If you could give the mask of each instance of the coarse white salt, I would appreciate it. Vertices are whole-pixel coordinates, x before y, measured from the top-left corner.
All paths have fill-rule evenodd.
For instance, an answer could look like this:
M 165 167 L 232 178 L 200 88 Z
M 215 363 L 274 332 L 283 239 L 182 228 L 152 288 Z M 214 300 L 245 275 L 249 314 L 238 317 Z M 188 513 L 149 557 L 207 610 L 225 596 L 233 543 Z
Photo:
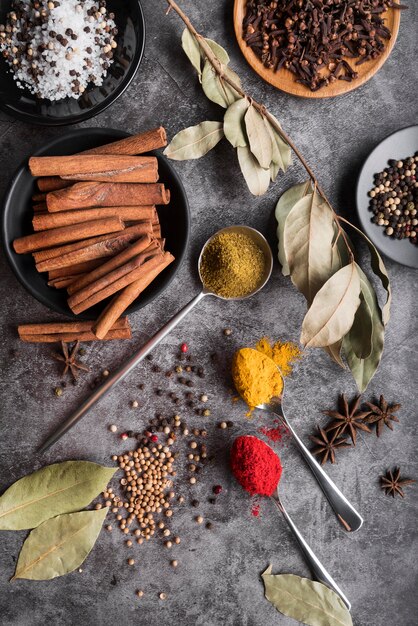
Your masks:
M 35 3 L 31 0 L 14 0 L 5 26 L 0 26 L 0 50 L 11 68 L 18 87 L 27 89 L 38 97 L 54 101 L 69 97 L 78 99 L 91 82 L 97 86 L 101 86 L 113 59 L 113 51 L 116 46 L 115 39 L 117 32 L 113 14 L 108 14 L 103 0 L 96 2 L 92 0 L 63 0 L 57 1 L 39 0 Z

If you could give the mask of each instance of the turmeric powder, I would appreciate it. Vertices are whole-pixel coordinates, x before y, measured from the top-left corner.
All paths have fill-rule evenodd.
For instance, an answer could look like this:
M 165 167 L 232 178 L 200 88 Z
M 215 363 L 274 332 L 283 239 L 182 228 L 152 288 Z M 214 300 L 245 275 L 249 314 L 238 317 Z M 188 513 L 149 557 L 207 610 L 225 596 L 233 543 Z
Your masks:
M 282 375 L 285 377 L 292 373 L 293 366 L 293 362 L 301 357 L 302 353 L 298 346 L 291 342 L 284 342 L 278 341 L 272 344 L 267 337 L 263 337 L 256 345 L 256 349 L 271 358 L 279 368 Z
M 251 411 L 257 406 L 264 403 L 268 403 L 272 398 L 281 394 L 283 389 L 283 379 L 274 361 L 266 355 L 259 351 L 251 348 L 242 348 L 236 352 L 233 359 L 232 368 L 232 374 L 235 386 L 240 395 L 248 405 Z

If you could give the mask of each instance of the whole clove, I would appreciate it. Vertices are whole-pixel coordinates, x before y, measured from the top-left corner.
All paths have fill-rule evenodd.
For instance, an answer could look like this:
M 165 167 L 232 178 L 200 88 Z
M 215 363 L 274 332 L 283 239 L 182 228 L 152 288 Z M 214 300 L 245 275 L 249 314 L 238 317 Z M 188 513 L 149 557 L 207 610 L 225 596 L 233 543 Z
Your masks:
M 393 0 L 272 0 L 268 3 L 264 0 L 248 0 L 243 25 L 243 37 L 247 44 L 261 60 L 264 66 L 276 72 L 284 67 L 296 76 L 296 82 L 304 85 L 312 91 L 316 91 L 340 80 L 350 82 L 358 77 L 358 73 L 346 59 L 351 59 L 355 67 L 380 56 L 385 48 L 385 44 L 391 37 L 391 32 L 385 25 L 384 13 L 389 9 L 406 9 L 405 5 L 398 4 Z

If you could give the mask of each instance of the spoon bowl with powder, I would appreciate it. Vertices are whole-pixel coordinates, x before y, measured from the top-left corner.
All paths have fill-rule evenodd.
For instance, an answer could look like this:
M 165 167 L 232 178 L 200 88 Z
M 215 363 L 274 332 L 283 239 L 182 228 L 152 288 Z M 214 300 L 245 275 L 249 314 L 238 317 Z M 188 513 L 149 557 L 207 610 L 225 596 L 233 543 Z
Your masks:
M 270 446 L 255 436 L 245 435 L 237 438 L 234 442 L 231 449 L 231 469 L 237 481 L 251 496 L 257 495 L 270 497 L 279 511 L 281 512 L 297 541 L 305 559 L 315 579 L 325 584 L 338 594 L 349 610 L 352 606 L 337 584 L 319 560 L 302 535 L 286 510 L 280 498 L 278 488 L 282 473 L 282 465 L 279 457 Z
M 215 233 L 203 246 L 198 263 L 199 276 L 202 282 L 202 290 L 151 338 L 148 342 L 132 355 L 116 370 L 107 377 L 93 392 L 58 428 L 40 447 L 39 452 L 46 451 L 80 420 L 110 389 L 126 377 L 193 309 L 203 298 L 210 295 L 223 300 L 243 300 L 254 295 L 264 287 L 270 278 L 273 262 L 273 257 L 270 247 L 262 234 L 251 227 L 238 225 L 224 228 Z
M 278 417 L 291 435 L 299 451 L 309 467 L 334 511 L 339 521 L 348 532 L 359 530 L 363 523 L 363 519 L 326 473 L 299 437 L 289 422 L 283 410 L 283 402 L 285 387 L 284 378 L 276 364 L 269 356 L 252 348 L 241 348 L 234 356 L 232 368 L 232 374 L 235 386 L 240 395 L 251 409 L 257 408 L 272 413 Z

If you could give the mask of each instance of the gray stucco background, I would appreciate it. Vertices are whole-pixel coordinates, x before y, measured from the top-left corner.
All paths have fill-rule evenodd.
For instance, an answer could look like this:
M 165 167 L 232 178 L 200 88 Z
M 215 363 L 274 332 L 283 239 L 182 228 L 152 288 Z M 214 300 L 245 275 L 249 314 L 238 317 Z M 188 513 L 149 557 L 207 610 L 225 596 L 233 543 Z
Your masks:
M 216 459 L 201 473 L 197 487 L 190 488 L 180 468 L 176 491 L 186 496 L 186 503 L 174 514 L 173 523 L 183 541 L 172 554 L 157 540 L 134 548 L 137 563 L 133 569 L 126 566 L 127 552 L 120 532 L 103 532 L 82 570 L 50 582 L 9 581 L 25 533 L 0 533 L 0 623 L 8 626 L 137 624 L 143 626 L 227 626 L 290 625 L 296 623 L 278 613 L 264 598 L 260 574 L 271 561 L 275 572 L 310 575 L 292 536 L 269 502 L 262 503 L 260 519 L 251 516 L 249 499 L 231 478 L 227 468 L 229 446 L 236 433 L 255 432 L 265 417 L 248 423 L 242 403 L 231 403 L 229 369 L 230 358 L 237 346 L 252 345 L 262 336 L 298 340 L 305 302 L 276 266 L 271 281 L 261 293 L 243 304 L 206 300 L 154 351 L 154 360 L 165 371 L 175 365 L 179 344 L 186 340 L 196 363 L 205 366 L 206 376 L 195 388 L 210 395 L 211 418 L 194 417 L 182 407 L 179 411 L 190 425 L 206 423 L 209 449 Z M 203 159 L 175 164 L 189 196 L 192 213 L 192 237 L 186 261 L 168 290 L 145 309 L 132 316 L 133 342 L 87 346 L 86 360 L 93 371 L 76 387 L 68 386 L 60 399 L 52 393 L 59 380 L 59 371 L 48 346 L 20 345 L 16 337 L 16 324 L 57 319 L 23 290 L 2 258 L 0 267 L 1 327 L 0 350 L 1 384 L 0 492 L 23 475 L 47 463 L 76 458 L 110 464 L 110 455 L 127 447 L 106 430 L 114 422 L 122 429 L 139 429 L 157 410 L 172 415 L 174 406 L 153 394 L 156 387 L 169 384 L 144 363 L 99 404 L 83 421 L 42 458 L 34 450 L 48 434 L 88 392 L 90 380 L 105 368 L 113 369 L 197 292 L 196 258 L 202 244 L 218 227 L 242 222 L 260 229 L 276 247 L 273 211 L 278 197 L 288 186 L 303 179 L 303 170 L 296 164 L 259 200 L 249 194 L 229 145 L 225 141 Z M 417 563 L 417 486 L 408 489 L 405 500 L 386 498 L 378 488 L 378 476 L 388 467 L 399 464 L 408 476 L 418 478 L 416 423 L 416 390 L 418 365 L 417 272 L 387 261 L 395 295 L 382 363 L 364 398 L 368 400 L 383 392 L 389 401 L 401 401 L 400 423 L 377 440 L 374 435 L 360 436 L 357 448 L 344 451 L 327 471 L 365 518 L 364 527 L 351 537 L 340 528 L 316 483 L 291 444 L 277 448 L 285 467 L 281 487 L 282 499 L 310 544 L 350 599 L 355 626 L 412 626 L 418 624 Z M 393 131 L 416 122 L 416 2 L 402 17 L 399 38 L 387 63 L 371 81 L 343 97 L 312 102 L 288 96 L 273 89 L 252 72 L 240 55 L 232 30 L 232 1 L 183 0 L 182 6 L 199 30 L 226 47 L 247 91 L 273 111 L 308 160 L 338 211 L 355 220 L 354 185 L 363 160 L 376 143 Z M 119 128 L 133 132 L 163 124 L 169 135 L 205 119 L 220 119 L 222 111 L 205 98 L 179 45 L 182 24 L 173 12 L 166 17 L 164 1 L 143 0 L 148 33 L 145 56 L 135 81 L 119 101 L 106 112 L 83 125 Z M 339 392 L 355 395 L 355 386 L 348 372 L 337 369 L 321 351 L 313 350 L 301 361 L 287 385 L 286 410 L 305 442 L 316 424 L 324 421 L 320 410 L 334 406 Z M 26 125 L 0 114 L 0 194 L 4 191 L 13 172 L 21 160 L 46 141 L 68 131 L 64 128 L 50 130 Z M 200 527 L 192 520 L 198 512 L 215 524 L 212 531 Z M 213 484 L 225 487 L 215 506 L 207 502 Z M 215 424 L 223 418 L 234 420 L 235 428 L 221 432 Z M 175 572 L 168 563 L 173 553 L 180 563 Z M 191 496 L 202 501 L 199 510 L 189 506 Z M 134 398 L 142 405 L 135 411 L 128 406 Z M 144 588 L 145 596 L 139 601 L 133 592 Z M 157 599 L 160 591 L 168 593 L 165 603 Z M 227 339 L 222 332 L 226 326 L 234 330 Z

